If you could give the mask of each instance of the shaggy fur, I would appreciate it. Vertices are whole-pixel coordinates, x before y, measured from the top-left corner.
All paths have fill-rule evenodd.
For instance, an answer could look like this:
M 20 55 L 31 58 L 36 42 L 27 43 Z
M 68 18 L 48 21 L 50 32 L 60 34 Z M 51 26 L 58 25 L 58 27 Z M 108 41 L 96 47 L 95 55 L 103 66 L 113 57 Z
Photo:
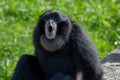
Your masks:
M 13 75 L 12 80 L 102 80 L 102 71 L 99 59 L 98 58 L 97 51 L 90 39 L 86 34 L 81 27 L 75 23 L 66 15 L 60 12 L 56 11 L 48 11 L 44 13 L 39 17 L 38 23 L 34 31 L 33 40 L 33 41 L 35 48 L 35 54 L 34 56 L 24 55 L 20 59 L 16 67 L 15 71 Z M 53 29 L 49 29 L 50 26 Z
M 82 74 L 83 80 L 101 80 L 102 76 L 102 72 L 96 49 L 93 45 L 90 39 L 83 30 L 80 26 L 73 22 L 72 21 L 69 17 L 62 13 L 57 11 L 48 11 L 41 15 L 38 22 L 38 24 L 34 32 L 34 36 L 35 54 L 36 56 L 39 60 L 41 64 L 45 71 L 47 77 L 50 78 L 56 74 L 57 73 L 61 72 L 68 75 L 72 76 L 75 80 L 77 73 L 81 72 Z M 45 21 L 50 19 L 56 21 L 57 26 L 57 30 L 56 37 L 52 40 L 45 39 L 44 42 L 41 43 L 40 41 L 41 37 L 45 34 L 45 30 L 44 32 L 45 27 L 44 27 L 46 22 Z M 45 46 L 49 46 L 46 48 L 51 48 L 56 49 L 51 52 L 45 48 L 43 47 Z

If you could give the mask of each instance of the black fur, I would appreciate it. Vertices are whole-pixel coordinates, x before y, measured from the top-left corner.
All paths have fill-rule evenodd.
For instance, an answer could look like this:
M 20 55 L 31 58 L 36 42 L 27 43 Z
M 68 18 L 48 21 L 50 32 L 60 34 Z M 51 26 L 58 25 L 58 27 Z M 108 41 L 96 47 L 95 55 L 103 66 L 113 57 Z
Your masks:
M 13 76 L 13 80 L 77 80 L 75 79 L 80 80 L 79 76 L 82 76 L 82 80 L 98 80 L 102 80 L 102 71 L 99 59 L 97 53 L 97 51 L 90 39 L 86 34 L 81 27 L 72 21 L 69 17 L 64 14 L 57 11 L 47 11 L 40 16 L 38 23 L 34 31 L 33 40 L 33 41 L 35 48 L 35 56 L 33 56 L 29 59 L 30 58 L 26 56 L 26 58 L 21 58 L 20 61 L 17 66 L 15 72 Z M 45 30 L 44 25 L 45 27 L 45 22 L 50 19 L 52 19 L 56 22 L 57 26 L 57 31 L 55 39 L 59 41 L 50 40 L 54 43 L 61 47 L 61 48 L 53 52 L 48 51 L 43 48 L 40 41 L 42 35 L 45 34 Z M 25 76 L 23 77 L 21 79 L 21 76 Z M 30 79 L 32 77 L 35 79 Z M 24 72 L 23 70 L 22 68 L 24 68 Z M 29 60 L 32 59 L 33 61 Z M 23 64 L 24 62 L 24 66 Z
M 12 80 L 37 80 L 41 79 L 42 80 L 46 80 L 46 79 L 43 69 L 42 69 L 38 60 L 36 57 L 28 55 L 22 55 L 20 59 L 17 64 L 16 68 L 12 77 Z
M 39 60 L 41 63 L 41 64 L 45 71 L 47 77 L 50 78 L 57 73 L 61 72 L 71 76 L 74 78 L 76 78 L 77 73 L 81 72 L 83 77 L 83 80 L 101 80 L 102 76 L 102 72 L 100 63 L 98 58 L 96 49 L 93 45 L 93 44 L 90 39 L 83 30 L 80 26 L 73 22 L 72 21 L 72 20 L 65 15 L 57 11 L 49 11 L 45 13 L 43 14 L 45 15 L 40 16 L 40 18 L 38 22 L 38 24 L 34 32 L 34 38 L 35 51 L 35 55 Z M 52 19 L 57 18 L 56 22 L 57 22 L 59 28 L 58 29 L 59 32 L 56 34 L 59 35 L 64 41 L 64 45 L 61 49 L 51 53 L 52 52 L 47 51 L 41 46 L 40 39 L 41 35 L 44 34 L 44 26 L 46 17 L 48 19 Z M 67 19 L 66 24 L 62 23 Z M 70 31 L 70 33 L 67 32 Z
M 14 72 L 11 80 L 74 80 L 72 77 L 66 74 L 62 73 L 58 73 L 56 74 L 52 77 L 50 78 L 52 79 L 49 79 L 47 78 L 45 73 L 43 69 L 40 64 L 39 60 L 34 56 L 30 55 L 22 55 L 19 61 L 18 62 Z

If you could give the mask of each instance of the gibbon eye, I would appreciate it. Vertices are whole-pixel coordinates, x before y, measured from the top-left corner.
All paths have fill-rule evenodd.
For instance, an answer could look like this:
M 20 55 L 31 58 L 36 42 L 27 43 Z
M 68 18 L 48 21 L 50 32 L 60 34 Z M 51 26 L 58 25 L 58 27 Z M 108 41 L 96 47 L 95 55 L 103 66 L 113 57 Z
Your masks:
M 69 22 L 67 20 L 62 22 L 63 24 L 67 24 Z
M 50 19 L 48 18 L 43 19 L 46 21 L 47 21 Z
M 67 24 L 68 23 L 67 19 L 66 21 L 62 21 L 60 24 L 61 26 L 62 24 L 62 26 Z
M 54 20 L 57 21 L 58 20 L 55 16 Z

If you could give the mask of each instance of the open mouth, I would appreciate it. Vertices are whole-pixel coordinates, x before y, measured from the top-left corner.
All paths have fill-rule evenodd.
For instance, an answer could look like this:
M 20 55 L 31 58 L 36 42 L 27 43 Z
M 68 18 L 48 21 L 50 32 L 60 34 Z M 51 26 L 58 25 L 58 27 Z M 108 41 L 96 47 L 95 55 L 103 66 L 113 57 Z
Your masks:
M 53 28 L 52 30 L 52 26 L 49 26 L 48 28 L 49 32 L 52 32 Z

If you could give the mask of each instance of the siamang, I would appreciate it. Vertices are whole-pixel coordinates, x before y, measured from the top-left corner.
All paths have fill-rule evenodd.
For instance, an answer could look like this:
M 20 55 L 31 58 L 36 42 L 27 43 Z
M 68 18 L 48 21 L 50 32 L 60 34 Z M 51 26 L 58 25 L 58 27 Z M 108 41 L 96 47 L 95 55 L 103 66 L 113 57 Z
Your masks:
M 13 75 L 12 80 L 102 80 L 102 75 L 103 75 L 101 66 L 100 61 L 97 54 L 97 51 L 90 39 L 84 31 L 81 26 L 80 26 L 73 21 L 72 22 L 71 18 L 64 14 L 58 11 L 53 10 L 49 10 L 41 15 L 39 18 L 37 25 L 35 28 L 33 36 L 33 42 L 35 47 L 35 51 L 33 56 L 27 55 L 23 55 L 20 59 L 17 65 Z

